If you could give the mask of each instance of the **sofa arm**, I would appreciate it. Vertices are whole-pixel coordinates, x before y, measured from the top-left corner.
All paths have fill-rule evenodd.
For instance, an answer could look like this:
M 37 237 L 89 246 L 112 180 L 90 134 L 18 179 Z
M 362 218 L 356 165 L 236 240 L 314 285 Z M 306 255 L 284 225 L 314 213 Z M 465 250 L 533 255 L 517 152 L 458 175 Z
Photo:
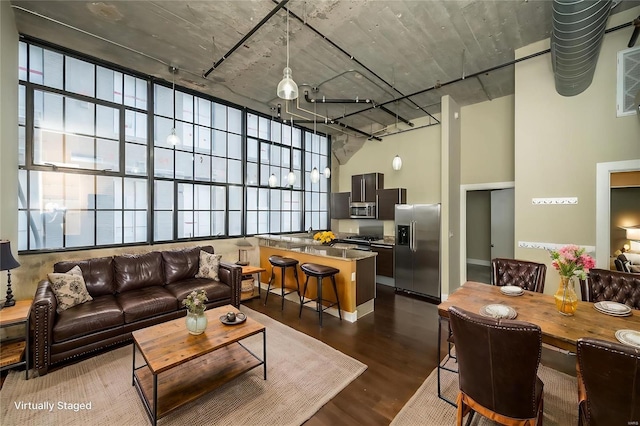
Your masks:
M 30 325 L 32 337 L 33 367 L 40 376 L 47 374 L 50 361 L 50 347 L 52 343 L 52 331 L 55 320 L 57 301 L 48 280 L 43 280 L 38 285 L 34 298 L 30 314 Z
M 219 267 L 219 277 L 222 282 L 230 286 L 231 290 L 231 303 L 234 307 L 239 308 L 240 302 L 242 271 L 242 267 L 238 265 L 221 261 Z

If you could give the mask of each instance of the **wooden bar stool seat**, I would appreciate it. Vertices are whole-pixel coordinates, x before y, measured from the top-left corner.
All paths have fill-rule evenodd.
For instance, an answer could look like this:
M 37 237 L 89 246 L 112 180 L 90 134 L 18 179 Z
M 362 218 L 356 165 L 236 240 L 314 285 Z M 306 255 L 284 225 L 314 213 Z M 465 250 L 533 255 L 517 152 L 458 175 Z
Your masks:
M 266 295 L 264 305 L 266 305 L 268 298 L 272 282 L 275 280 L 275 268 L 281 268 L 281 293 L 282 301 L 281 310 L 284 310 L 284 304 L 285 296 L 296 291 L 301 299 L 299 288 L 299 281 L 297 271 L 298 260 L 291 258 L 283 257 L 274 255 L 269 257 L 269 261 L 272 266 L 272 273 L 269 281 Z M 297 286 L 295 290 L 285 291 L 285 275 L 287 268 L 292 268 L 295 276 Z
M 316 301 L 316 310 L 319 316 L 319 322 L 321 328 L 322 326 L 322 315 L 325 310 L 335 305 L 337 305 L 340 320 L 342 320 L 341 310 L 340 305 L 335 278 L 335 275 L 339 273 L 341 270 L 328 266 L 311 263 L 305 263 L 300 266 L 307 277 L 305 282 L 301 299 L 299 316 L 300 318 L 304 304 Z M 322 298 L 322 279 L 329 276 L 331 279 L 336 299 L 336 303 Z M 311 299 L 305 302 L 304 297 L 306 294 L 308 283 L 310 277 L 315 277 L 317 280 L 317 295 L 315 300 Z M 322 304 L 323 300 L 331 303 L 324 308 Z

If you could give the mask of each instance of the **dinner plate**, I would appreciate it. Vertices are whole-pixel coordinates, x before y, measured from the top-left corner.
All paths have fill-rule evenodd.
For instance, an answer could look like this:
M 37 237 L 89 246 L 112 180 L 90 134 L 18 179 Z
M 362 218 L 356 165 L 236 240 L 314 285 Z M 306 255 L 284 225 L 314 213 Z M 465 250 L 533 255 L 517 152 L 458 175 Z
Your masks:
M 601 310 L 597 308 L 594 307 L 597 312 L 607 315 L 617 317 L 627 317 L 632 316 L 632 312 L 630 312 L 623 314 L 619 314 Z
M 636 347 L 636 348 L 640 348 L 640 332 L 634 330 L 626 329 L 616 331 L 615 336 L 621 343 Z
M 227 320 L 227 318 L 226 314 L 219 317 L 219 319 L 223 324 L 230 325 L 237 325 L 242 323 L 246 321 L 247 317 L 244 313 L 238 313 L 237 312 L 235 321 L 231 321 Z
M 502 293 L 509 296 L 519 296 L 523 294 L 524 294 L 524 290 L 520 287 L 516 286 L 504 286 L 500 287 L 501 294 Z
M 631 308 L 627 305 L 615 302 L 607 301 L 603 301 L 594 303 L 594 308 L 600 311 L 608 314 L 619 315 L 623 315 L 625 316 L 631 314 Z
M 480 315 L 491 318 L 498 319 L 513 319 L 517 317 L 517 312 L 511 307 L 506 305 L 500 304 L 490 304 L 483 306 L 480 310 Z

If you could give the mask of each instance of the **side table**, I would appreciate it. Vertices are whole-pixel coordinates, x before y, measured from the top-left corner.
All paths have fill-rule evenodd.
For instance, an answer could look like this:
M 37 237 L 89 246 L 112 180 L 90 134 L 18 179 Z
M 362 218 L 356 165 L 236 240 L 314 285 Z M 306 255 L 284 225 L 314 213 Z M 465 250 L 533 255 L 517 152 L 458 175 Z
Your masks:
M 242 277 L 248 276 L 253 278 L 254 273 L 255 274 L 258 282 L 258 292 L 257 297 L 260 298 L 261 294 L 260 272 L 261 273 L 267 270 L 264 268 L 248 265 L 242 267 Z M 244 296 L 243 294 L 241 297 L 241 301 L 251 299 L 256 297 L 255 290 L 249 295 Z
M 29 377 L 30 362 L 29 357 L 30 350 L 29 341 L 29 319 L 32 300 L 17 300 L 15 305 L 11 307 L 6 307 L 0 310 L 0 328 L 15 326 L 24 324 L 25 328 L 24 338 L 7 339 L 1 343 L 0 356 L 0 371 L 25 365 L 25 369 L 26 381 Z M 24 360 L 21 359 L 24 353 Z

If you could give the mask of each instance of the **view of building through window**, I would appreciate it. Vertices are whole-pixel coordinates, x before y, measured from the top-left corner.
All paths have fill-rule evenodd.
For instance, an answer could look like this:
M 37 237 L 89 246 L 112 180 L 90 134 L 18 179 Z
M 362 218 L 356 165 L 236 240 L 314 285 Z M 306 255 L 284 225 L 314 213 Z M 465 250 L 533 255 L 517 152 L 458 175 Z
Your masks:
M 150 78 L 92 62 L 81 57 L 22 41 L 19 48 L 19 251 L 31 251 L 149 243 L 198 238 L 233 237 L 263 233 L 298 232 L 308 228 L 321 229 L 328 227 L 328 178 L 312 185 L 308 175 L 314 167 L 323 170 L 329 163 L 329 139 L 324 135 L 300 128 L 209 96 L 180 88 L 174 94 L 171 86 L 155 82 Z M 173 128 L 180 142 L 174 145 L 166 140 Z M 287 178 L 292 171 L 296 182 L 291 186 Z M 275 175 L 277 184 L 269 186 L 270 175 Z

